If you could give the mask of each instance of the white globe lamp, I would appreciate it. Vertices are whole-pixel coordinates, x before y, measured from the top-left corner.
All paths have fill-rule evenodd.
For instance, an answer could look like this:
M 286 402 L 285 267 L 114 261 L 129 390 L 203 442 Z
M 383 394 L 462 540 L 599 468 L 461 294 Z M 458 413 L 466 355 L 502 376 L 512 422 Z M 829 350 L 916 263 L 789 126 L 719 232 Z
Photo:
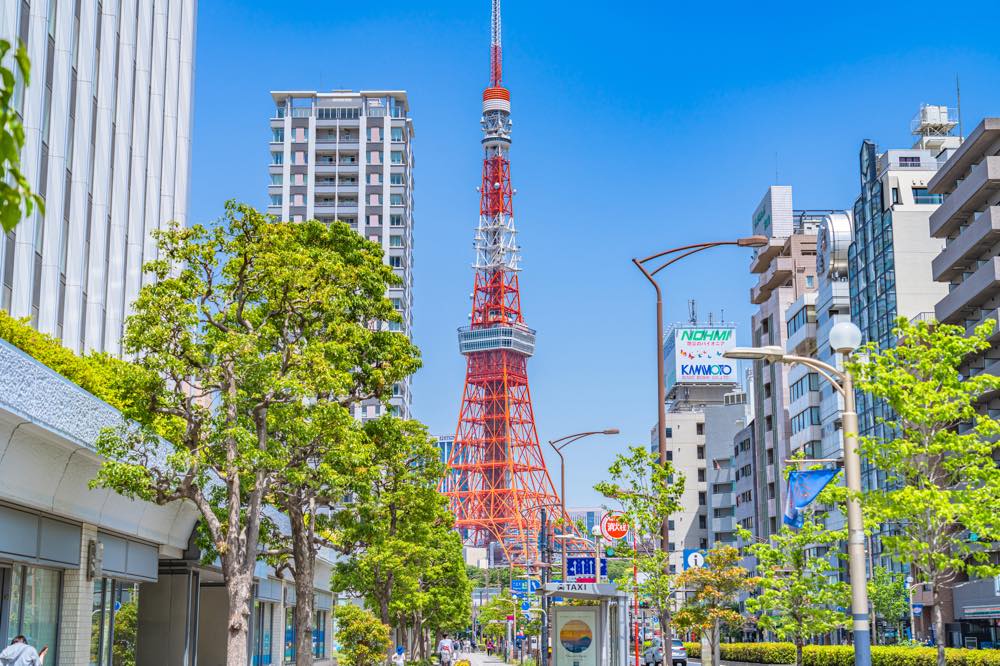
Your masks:
M 844 321 L 834 325 L 831 330 L 829 336 L 830 347 L 835 351 L 845 355 L 849 355 L 855 351 L 861 346 L 862 338 L 862 331 L 852 322 L 848 321 Z

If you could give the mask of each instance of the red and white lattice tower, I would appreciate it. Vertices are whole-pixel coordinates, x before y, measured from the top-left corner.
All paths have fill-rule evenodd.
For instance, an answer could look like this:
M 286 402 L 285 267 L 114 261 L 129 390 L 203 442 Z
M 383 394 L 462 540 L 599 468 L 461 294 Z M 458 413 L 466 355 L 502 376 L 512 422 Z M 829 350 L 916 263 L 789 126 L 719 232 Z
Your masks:
M 525 325 L 521 309 L 518 276 L 519 253 L 513 214 L 509 151 L 511 143 L 510 93 L 502 84 L 502 56 L 500 0 L 492 0 L 491 82 L 483 94 L 482 143 L 484 150 L 479 222 L 475 237 L 475 278 L 470 325 L 459 330 L 460 351 L 467 357 L 467 371 L 457 429 L 449 464 L 453 473 L 443 488 L 456 518 L 456 528 L 464 535 L 467 545 L 484 546 L 498 542 L 509 562 L 537 563 L 540 508 L 547 507 L 552 521 L 558 499 L 544 461 L 535 426 L 526 366 L 535 346 L 535 332 Z

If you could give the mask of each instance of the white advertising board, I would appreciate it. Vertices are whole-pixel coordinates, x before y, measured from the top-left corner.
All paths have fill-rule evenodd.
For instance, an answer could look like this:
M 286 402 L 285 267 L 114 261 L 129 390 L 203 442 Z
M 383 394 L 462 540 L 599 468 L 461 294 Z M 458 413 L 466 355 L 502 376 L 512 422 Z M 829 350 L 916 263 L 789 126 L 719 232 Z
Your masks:
M 723 353 L 735 347 L 736 329 L 730 326 L 704 326 L 702 327 L 682 327 L 674 330 L 672 367 L 668 377 L 673 383 L 690 384 L 734 383 L 739 381 L 736 361 L 724 358 Z

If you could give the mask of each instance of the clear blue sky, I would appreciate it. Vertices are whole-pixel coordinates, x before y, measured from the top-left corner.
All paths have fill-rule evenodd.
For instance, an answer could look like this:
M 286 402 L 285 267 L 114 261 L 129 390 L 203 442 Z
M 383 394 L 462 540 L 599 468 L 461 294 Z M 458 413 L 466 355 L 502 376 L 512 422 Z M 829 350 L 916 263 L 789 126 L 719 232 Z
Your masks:
M 647 444 L 656 412 L 652 290 L 628 260 L 676 245 L 750 234 L 750 214 L 770 184 L 793 184 L 797 208 L 849 208 L 858 194 L 857 156 L 862 139 L 874 139 L 882 148 L 910 146 L 909 122 L 921 102 L 955 105 L 955 74 L 961 74 L 963 112 L 967 131 L 985 115 L 1000 115 L 1000 49 L 990 20 L 966 21 L 973 4 L 842 2 L 822 14 L 803 9 L 803 3 L 549 2 L 506 0 L 504 8 L 505 80 L 513 95 L 515 212 L 523 250 L 522 299 L 528 323 L 538 330 L 538 348 L 529 368 L 539 435 L 544 440 L 580 430 L 620 427 L 622 436 L 578 443 L 568 464 L 570 505 L 599 503 L 591 486 L 603 477 L 610 458 L 628 443 Z M 416 132 L 415 335 L 425 365 L 415 379 L 415 414 L 436 433 L 454 432 L 464 371 L 454 332 L 468 318 L 473 232 L 478 214 L 480 93 L 488 79 L 488 0 L 354 1 L 203 0 L 199 6 L 190 220 L 204 223 L 219 217 L 224 199 L 232 197 L 265 207 L 272 89 L 399 88 L 409 91 Z M 748 254 L 724 248 L 678 267 L 666 277 L 669 322 L 685 319 L 687 298 L 697 299 L 702 315 L 712 311 L 740 323 L 744 343 L 750 318 Z

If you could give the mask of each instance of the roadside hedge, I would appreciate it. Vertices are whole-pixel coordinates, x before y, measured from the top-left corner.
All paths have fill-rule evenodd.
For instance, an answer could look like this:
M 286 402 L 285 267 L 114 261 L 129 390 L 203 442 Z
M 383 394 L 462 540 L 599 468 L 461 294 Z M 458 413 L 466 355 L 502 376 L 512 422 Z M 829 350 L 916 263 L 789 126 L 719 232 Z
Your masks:
M 720 647 L 721 656 L 724 661 L 764 664 L 793 664 L 795 660 L 795 646 L 790 643 L 723 643 Z M 872 666 L 936 666 L 936 649 L 932 647 L 872 646 Z M 854 666 L 853 646 L 805 646 L 803 652 L 803 666 Z M 947 666 L 1000 666 L 1000 650 L 974 650 L 949 648 L 945 650 Z M 698 659 L 701 655 L 701 643 L 684 643 L 690 659 Z

